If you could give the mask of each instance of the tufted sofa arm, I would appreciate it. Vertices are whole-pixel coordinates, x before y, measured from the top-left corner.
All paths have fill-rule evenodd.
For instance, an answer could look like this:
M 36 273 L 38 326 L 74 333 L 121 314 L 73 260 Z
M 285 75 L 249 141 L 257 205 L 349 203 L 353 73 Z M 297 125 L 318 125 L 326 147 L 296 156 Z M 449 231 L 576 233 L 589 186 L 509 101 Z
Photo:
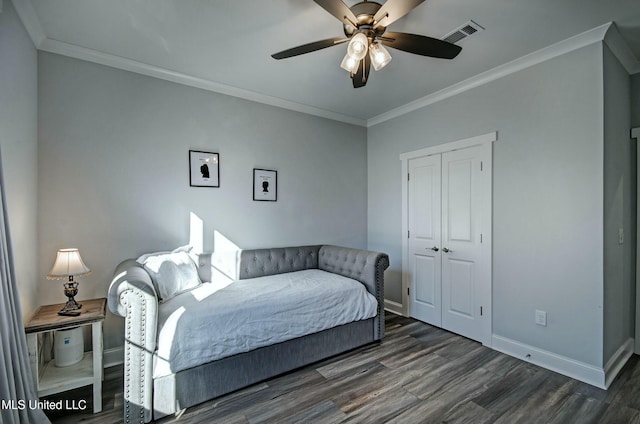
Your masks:
M 326 245 L 319 248 L 318 267 L 319 269 L 337 274 L 357 280 L 364 284 L 369 292 L 375 296 L 378 303 L 378 310 L 375 339 L 380 341 L 384 335 L 384 270 L 388 268 L 389 264 L 389 259 L 387 254 L 371 251 Z
M 141 265 L 132 259 L 128 259 L 118 265 L 108 292 L 108 302 L 109 308 L 113 313 L 125 318 L 124 375 L 124 410 L 125 422 L 149 422 L 152 418 L 153 364 L 153 356 L 156 346 L 156 340 L 158 305 L 158 299 L 151 278 Z

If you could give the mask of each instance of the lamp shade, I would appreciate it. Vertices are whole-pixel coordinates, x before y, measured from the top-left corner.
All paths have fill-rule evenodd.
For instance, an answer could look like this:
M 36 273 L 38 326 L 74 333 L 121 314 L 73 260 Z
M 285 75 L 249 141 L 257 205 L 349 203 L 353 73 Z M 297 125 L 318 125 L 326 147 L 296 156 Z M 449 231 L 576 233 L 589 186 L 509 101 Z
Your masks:
M 353 74 L 357 72 L 358 69 L 361 61 L 351 56 L 347 53 L 343 59 L 340 66 L 344 69 L 348 71 Z
M 84 264 L 78 249 L 72 248 L 67 249 L 60 249 L 57 253 L 56 259 L 46 279 L 69 279 L 69 277 L 87 275 L 92 271 Z
M 358 60 L 358 61 L 362 59 L 366 56 L 368 49 L 368 40 L 367 36 L 362 33 L 356 33 L 352 38 L 348 45 L 347 51 L 350 56 Z
M 369 49 L 371 61 L 375 70 L 378 71 L 384 67 L 390 62 L 392 58 L 389 52 L 381 45 L 377 43 L 373 43 Z

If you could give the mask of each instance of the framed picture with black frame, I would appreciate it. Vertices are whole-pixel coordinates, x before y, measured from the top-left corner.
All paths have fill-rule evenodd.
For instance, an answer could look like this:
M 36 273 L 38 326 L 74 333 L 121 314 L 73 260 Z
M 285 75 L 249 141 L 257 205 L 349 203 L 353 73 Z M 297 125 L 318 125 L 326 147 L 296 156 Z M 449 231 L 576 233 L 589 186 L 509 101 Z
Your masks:
M 190 186 L 195 187 L 220 187 L 219 174 L 219 154 L 217 153 L 203 151 L 189 150 L 189 162 L 190 174 L 189 176 Z
M 258 169 L 253 168 L 253 201 L 277 201 L 277 171 L 274 170 Z

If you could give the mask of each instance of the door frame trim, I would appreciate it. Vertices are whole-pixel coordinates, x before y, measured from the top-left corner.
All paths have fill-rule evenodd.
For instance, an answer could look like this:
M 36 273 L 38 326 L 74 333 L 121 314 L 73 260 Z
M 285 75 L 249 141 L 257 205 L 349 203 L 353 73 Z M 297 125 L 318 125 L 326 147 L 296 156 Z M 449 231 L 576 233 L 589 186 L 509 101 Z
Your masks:
M 474 146 L 480 145 L 486 143 L 491 143 L 498 140 L 498 131 L 477 136 L 441 144 L 413 151 L 400 154 L 400 159 L 406 166 L 408 160 L 425 156 L 429 156 L 435 154 L 439 154 Z
M 493 142 L 498 141 L 498 131 L 433 146 L 400 154 L 400 159 L 402 163 L 402 248 L 402 294 L 401 303 L 403 316 L 410 316 L 410 300 L 408 295 L 409 283 L 409 263 L 408 256 L 409 252 L 408 237 L 408 164 L 411 159 L 443 153 L 475 146 L 484 146 L 487 151 L 488 163 L 484 164 L 486 170 L 488 174 L 486 192 L 490 195 L 490 200 L 483 209 L 483 256 L 488 255 L 489 259 L 482 270 L 483 278 L 487 278 L 492 287 L 492 280 L 492 183 Z M 488 299 L 484 299 L 484 303 L 488 305 L 485 311 L 488 317 L 483 328 L 482 343 L 487 346 L 492 346 L 492 304 L 491 293 L 489 293 Z

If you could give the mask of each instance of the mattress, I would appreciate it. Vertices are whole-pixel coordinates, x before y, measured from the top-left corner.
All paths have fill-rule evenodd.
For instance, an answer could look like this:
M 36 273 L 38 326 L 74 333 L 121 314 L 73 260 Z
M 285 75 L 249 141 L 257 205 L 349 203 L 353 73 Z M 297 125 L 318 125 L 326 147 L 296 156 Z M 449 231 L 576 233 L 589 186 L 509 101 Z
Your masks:
M 337 326 L 374 317 L 377 313 L 377 300 L 366 289 L 363 284 L 355 280 L 317 269 L 306 270 L 224 283 L 205 283 L 190 291 L 181 294 L 159 305 L 158 316 L 157 350 L 154 356 L 154 378 L 164 376 L 222 358 L 328 329 Z

